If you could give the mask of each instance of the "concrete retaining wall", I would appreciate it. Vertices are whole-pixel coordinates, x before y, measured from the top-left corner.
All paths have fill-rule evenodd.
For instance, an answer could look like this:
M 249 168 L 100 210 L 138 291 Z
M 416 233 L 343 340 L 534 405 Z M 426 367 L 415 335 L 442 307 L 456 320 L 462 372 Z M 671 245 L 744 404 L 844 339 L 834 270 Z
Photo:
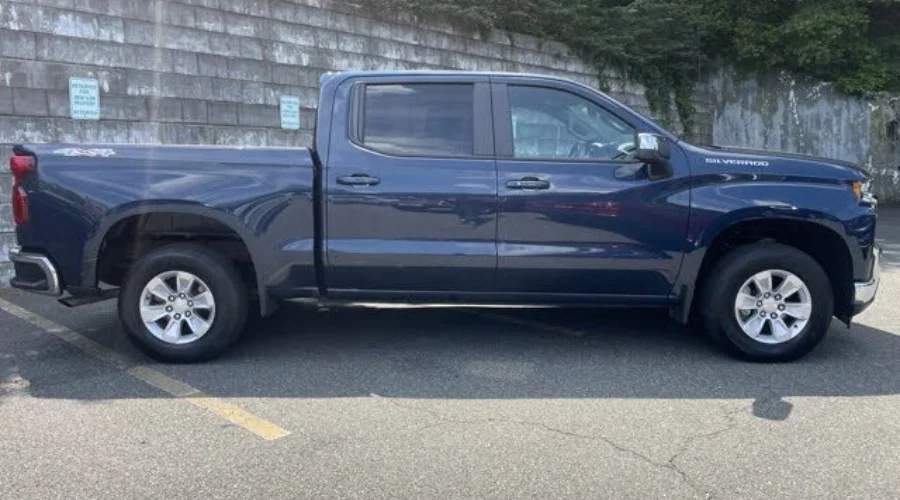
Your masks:
M 710 94 L 713 100 L 713 139 L 716 144 L 779 150 L 824 156 L 855 162 L 866 168 L 873 175 L 875 191 L 882 203 L 900 204 L 900 176 L 897 169 L 900 164 L 900 96 L 876 95 L 865 98 L 849 96 L 836 90 L 833 85 L 801 80 L 785 74 L 760 76 L 738 76 L 734 71 L 723 69 L 710 77 Z
M 171 143 L 276 146 L 304 146 L 311 142 L 319 77 L 326 71 L 388 69 L 451 69 L 529 72 L 557 75 L 598 86 L 596 71 L 576 58 L 566 46 L 523 35 L 498 31 L 482 35 L 432 21 L 423 22 L 403 16 L 391 18 L 351 1 L 323 0 L 4 0 L 0 5 L 0 160 L 5 166 L 11 143 L 23 142 Z M 744 78 L 727 69 L 714 73 L 696 92 L 693 141 L 780 149 L 832 156 L 864 163 L 878 179 L 878 191 L 884 200 L 900 201 L 900 185 L 895 167 L 900 163 L 897 120 L 900 109 L 897 98 L 858 99 L 841 95 L 826 85 L 801 83 L 786 77 Z M 94 77 L 100 82 L 100 119 L 95 121 L 70 119 L 68 87 L 70 77 Z M 7 249 L 15 243 L 8 199 L 12 179 L 0 165 L 0 276 L 8 275 Z M 644 87 L 612 73 L 603 75 L 611 95 L 650 116 Z M 299 130 L 281 129 L 278 102 L 283 95 L 298 96 L 301 108 Z
M 5 167 L 11 143 L 23 142 L 174 143 L 273 146 L 305 146 L 311 142 L 319 78 L 324 72 L 360 69 L 454 69 L 532 72 L 563 76 L 597 86 L 596 72 L 573 56 L 565 46 L 515 34 L 495 32 L 484 38 L 443 25 L 388 21 L 351 3 L 316 0 L 5 0 L 0 3 L 0 141 L 2 168 L 0 179 L 0 275 L 8 275 L 7 249 L 15 243 L 8 199 L 11 181 Z M 100 80 L 100 120 L 70 120 L 68 88 L 70 77 L 90 77 Z M 278 103 L 282 95 L 298 96 L 301 108 L 300 130 L 281 130 Z M 647 104 L 640 87 L 612 77 L 611 85 L 620 98 L 646 112 Z

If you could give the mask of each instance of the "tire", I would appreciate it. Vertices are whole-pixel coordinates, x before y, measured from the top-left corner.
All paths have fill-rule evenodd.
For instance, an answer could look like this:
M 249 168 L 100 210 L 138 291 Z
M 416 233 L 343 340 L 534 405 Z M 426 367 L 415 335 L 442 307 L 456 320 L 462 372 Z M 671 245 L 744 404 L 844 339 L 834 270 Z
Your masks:
M 118 305 L 119 316 L 130 339 L 141 349 L 155 359 L 167 362 L 196 362 L 209 360 L 218 356 L 235 343 L 242 332 L 247 318 L 248 296 L 246 285 L 233 263 L 218 253 L 201 246 L 188 244 L 172 244 L 149 253 L 132 265 L 120 291 Z M 191 275 L 194 279 L 184 298 L 177 297 L 179 279 L 182 284 L 189 283 Z M 157 283 L 153 293 L 145 289 L 158 277 L 163 277 L 164 289 Z M 144 322 L 159 314 L 166 314 L 157 322 Z M 173 325 L 174 315 L 179 315 L 181 326 Z M 168 308 L 174 312 L 164 312 Z
M 740 247 L 724 255 L 712 268 L 701 298 L 701 312 L 705 327 L 714 342 L 732 355 L 745 360 L 759 362 L 784 362 L 796 360 L 812 351 L 825 337 L 833 316 L 834 299 L 830 280 L 820 265 L 810 256 L 795 248 L 775 243 L 758 243 Z M 769 276 L 769 296 L 765 295 L 766 276 Z M 797 287 L 794 278 L 798 278 L 804 287 Z M 788 296 L 783 298 L 777 291 L 785 291 Z

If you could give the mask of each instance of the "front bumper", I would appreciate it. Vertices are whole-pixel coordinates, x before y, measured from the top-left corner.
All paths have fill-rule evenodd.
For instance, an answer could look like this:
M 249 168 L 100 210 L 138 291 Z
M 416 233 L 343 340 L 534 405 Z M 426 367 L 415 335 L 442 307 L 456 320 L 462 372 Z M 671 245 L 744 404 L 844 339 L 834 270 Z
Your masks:
M 873 259 L 872 278 L 866 282 L 855 282 L 854 307 L 854 315 L 860 313 L 868 307 L 874 301 L 880 281 L 881 268 L 880 267 L 881 250 L 877 245 L 873 249 Z
M 51 260 L 42 254 L 21 252 L 19 248 L 13 248 L 8 253 L 10 259 L 13 263 L 15 268 L 15 275 L 9 282 L 12 287 L 32 292 L 55 296 L 61 296 L 62 292 L 59 274 Z

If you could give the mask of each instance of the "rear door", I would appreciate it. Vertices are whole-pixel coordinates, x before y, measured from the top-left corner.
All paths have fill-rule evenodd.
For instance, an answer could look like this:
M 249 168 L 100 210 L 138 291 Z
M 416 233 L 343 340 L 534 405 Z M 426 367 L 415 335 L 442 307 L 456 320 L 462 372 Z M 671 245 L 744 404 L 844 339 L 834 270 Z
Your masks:
M 436 75 L 410 78 L 370 77 L 346 81 L 337 92 L 336 103 L 326 178 L 326 285 L 333 296 L 393 292 L 436 292 L 489 291 L 493 286 L 496 258 L 497 190 L 490 108 L 490 90 L 487 78 Z
M 548 294 L 574 294 L 573 299 L 665 301 L 679 272 L 686 239 L 689 210 L 689 168 L 681 149 L 673 146 L 668 174 L 650 176 L 648 168 L 631 157 L 635 133 L 642 130 L 642 122 L 593 92 L 574 84 L 496 77 L 493 92 L 500 201 L 499 206 L 497 291 L 530 294 L 543 298 Z

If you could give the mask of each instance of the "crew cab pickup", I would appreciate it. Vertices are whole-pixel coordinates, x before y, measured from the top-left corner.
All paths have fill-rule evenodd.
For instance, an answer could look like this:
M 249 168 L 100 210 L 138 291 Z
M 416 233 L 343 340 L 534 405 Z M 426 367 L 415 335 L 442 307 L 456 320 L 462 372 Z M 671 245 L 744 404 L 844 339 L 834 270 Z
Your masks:
M 799 358 L 821 342 L 834 316 L 847 324 L 873 301 L 879 281 L 879 249 L 875 246 L 876 206 L 865 171 L 843 162 L 784 154 L 693 146 L 615 100 L 587 86 L 557 78 L 516 74 L 437 72 L 349 72 L 322 77 L 313 148 L 270 148 L 114 145 L 31 145 L 14 147 L 12 198 L 19 248 L 9 253 L 15 267 L 14 287 L 55 296 L 71 306 L 116 296 L 123 329 L 143 350 L 165 361 L 198 361 L 219 355 L 240 336 L 250 308 L 265 317 L 286 299 L 382 302 L 664 307 L 677 322 L 699 325 L 729 352 L 749 360 L 781 361 Z

